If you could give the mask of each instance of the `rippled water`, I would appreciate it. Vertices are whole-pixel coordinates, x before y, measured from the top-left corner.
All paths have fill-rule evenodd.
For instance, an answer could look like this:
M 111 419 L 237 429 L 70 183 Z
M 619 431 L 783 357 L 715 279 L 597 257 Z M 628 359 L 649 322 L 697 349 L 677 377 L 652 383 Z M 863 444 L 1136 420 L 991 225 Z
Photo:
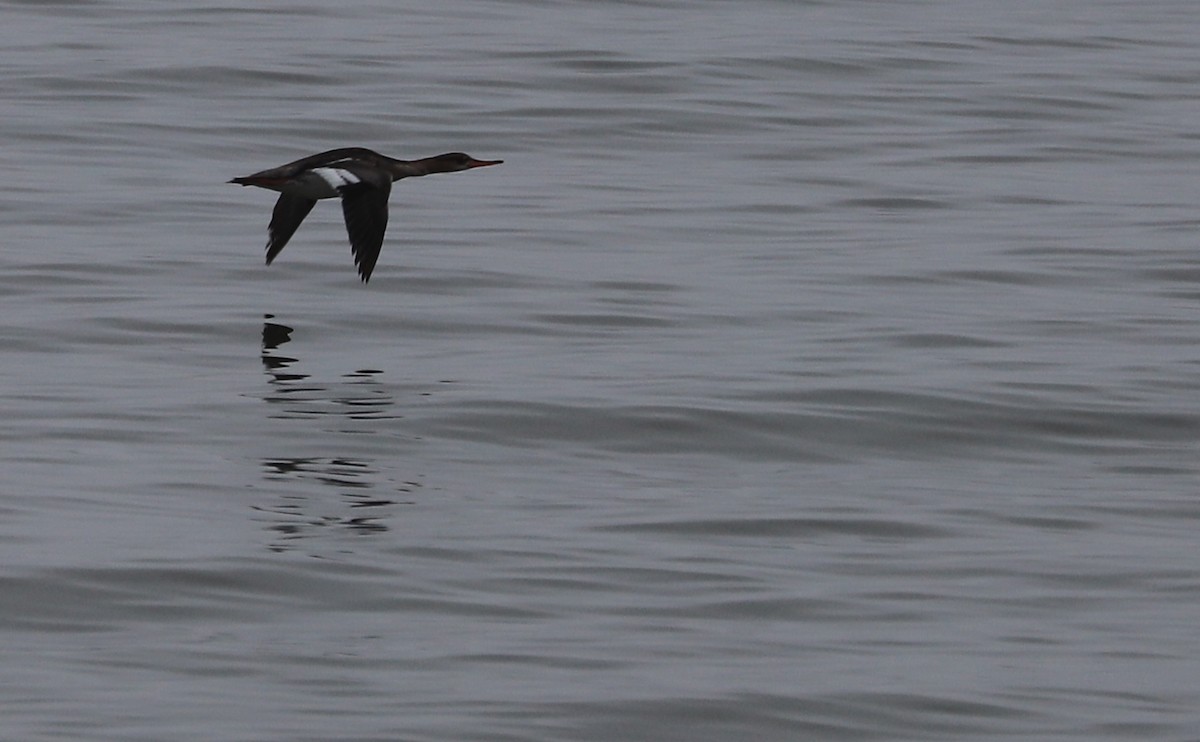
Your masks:
M 1200 727 L 1197 531 L 1200 463 L 1199 41 L 1200 6 L 1187 2 L 560 2 L 496 0 L 426 8 L 418 3 L 9 2 L 4 10 L 0 296 L 0 431 L 0 738 L 19 740 L 731 740 L 1195 739 Z M 397 183 L 388 239 L 370 285 L 357 281 L 337 205 L 320 203 L 274 266 L 261 265 L 273 194 L 226 185 L 228 178 L 348 144 L 409 158 L 461 149 L 504 166 Z

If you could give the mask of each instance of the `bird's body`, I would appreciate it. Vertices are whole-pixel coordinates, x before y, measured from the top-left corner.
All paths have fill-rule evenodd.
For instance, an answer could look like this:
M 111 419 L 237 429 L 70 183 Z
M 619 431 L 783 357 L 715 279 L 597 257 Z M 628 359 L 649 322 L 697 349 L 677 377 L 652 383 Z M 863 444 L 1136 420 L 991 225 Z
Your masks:
M 498 164 L 502 162 L 477 160 L 462 153 L 450 153 L 412 161 L 397 160 L 364 148 L 341 148 L 306 157 L 279 167 L 232 179 L 230 183 L 265 188 L 281 194 L 274 208 L 268 230 L 269 238 L 266 247 L 266 263 L 270 264 L 287 243 L 318 200 L 339 197 L 342 201 L 346 226 L 358 271 L 363 281 L 368 281 L 378 258 L 388 220 L 387 206 L 392 182 L 404 178 L 443 172 L 451 172 Z

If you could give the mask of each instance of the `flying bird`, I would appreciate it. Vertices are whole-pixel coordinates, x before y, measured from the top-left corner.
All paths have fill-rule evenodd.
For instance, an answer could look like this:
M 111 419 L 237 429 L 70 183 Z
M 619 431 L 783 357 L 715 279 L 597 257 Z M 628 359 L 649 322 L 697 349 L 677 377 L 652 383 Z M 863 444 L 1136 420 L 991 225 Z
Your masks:
M 280 192 L 269 223 L 265 263 L 270 264 L 283 249 L 318 200 L 340 197 L 354 260 L 363 283 L 369 280 L 379 255 L 388 220 L 388 201 L 392 183 L 402 178 L 447 172 L 454 172 L 499 164 L 503 160 L 478 160 L 464 153 L 449 153 L 411 161 L 394 159 L 365 148 L 336 149 L 306 157 L 284 165 L 230 180 L 234 184 L 259 187 Z

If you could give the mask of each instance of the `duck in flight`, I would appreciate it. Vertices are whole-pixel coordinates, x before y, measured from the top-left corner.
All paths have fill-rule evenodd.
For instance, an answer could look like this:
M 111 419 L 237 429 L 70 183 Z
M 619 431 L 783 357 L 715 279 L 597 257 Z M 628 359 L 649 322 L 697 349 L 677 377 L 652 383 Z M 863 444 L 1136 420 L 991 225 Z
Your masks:
M 318 200 L 340 197 L 354 260 L 363 283 L 368 281 L 378 258 L 388 221 L 388 201 L 392 183 L 402 178 L 465 170 L 499 164 L 502 160 L 477 160 L 463 153 L 449 153 L 412 161 L 397 160 L 364 148 L 340 148 L 303 158 L 279 167 L 232 179 L 230 183 L 265 188 L 281 194 L 274 208 L 268 230 L 265 261 L 269 265 L 285 246 Z

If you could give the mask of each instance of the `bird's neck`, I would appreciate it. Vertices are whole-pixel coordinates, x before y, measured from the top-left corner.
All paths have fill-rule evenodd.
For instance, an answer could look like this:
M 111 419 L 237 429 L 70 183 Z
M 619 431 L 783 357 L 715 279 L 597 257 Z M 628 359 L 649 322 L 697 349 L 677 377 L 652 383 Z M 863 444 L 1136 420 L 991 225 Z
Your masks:
M 423 160 L 410 161 L 396 160 L 392 160 L 386 164 L 388 169 L 392 175 L 394 181 L 406 177 L 416 177 L 429 174 L 430 171 L 427 166 L 423 164 Z
M 444 168 L 439 167 L 439 157 L 435 156 L 409 161 L 393 160 L 387 164 L 393 175 L 393 181 L 406 177 L 417 177 L 435 173 L 444 172 Z

